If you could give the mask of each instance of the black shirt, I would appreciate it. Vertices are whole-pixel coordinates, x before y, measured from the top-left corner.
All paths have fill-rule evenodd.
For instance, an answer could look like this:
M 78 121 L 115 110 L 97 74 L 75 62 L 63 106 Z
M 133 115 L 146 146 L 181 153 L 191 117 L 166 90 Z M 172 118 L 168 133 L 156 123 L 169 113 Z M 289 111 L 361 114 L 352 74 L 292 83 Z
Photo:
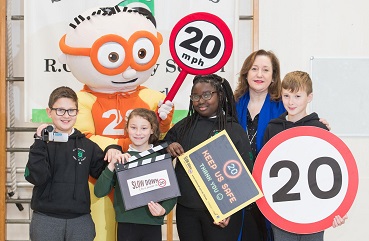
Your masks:
M 248 140 L 250 144 L 253 156 L 253 162 L 255 162 L 256 157 L 257 153 L 256 140 L 257 131 L 259 115 L 258 113 L 252 121 L 252 119 L 249 111 L 247 111 L 247 130 Z

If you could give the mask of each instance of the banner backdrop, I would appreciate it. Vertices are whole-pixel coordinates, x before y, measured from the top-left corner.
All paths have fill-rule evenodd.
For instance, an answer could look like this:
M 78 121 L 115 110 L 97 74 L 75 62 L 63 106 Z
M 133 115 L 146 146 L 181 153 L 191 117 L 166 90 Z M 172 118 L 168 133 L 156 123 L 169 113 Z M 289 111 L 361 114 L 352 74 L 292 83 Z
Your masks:
M 178 66 L 171 57 L 169 49 L 169 36 L 175 24 L 186 15 L 197 12 L 207 12 L 219 16 L 227 25 L 233 34 L 233 39 L 237 39 L 237 22 L 238 18 L 237 1 L 181 0 L 162 0 L 158 1 L 152 0 L 130 0 L 126 1 L 116 0 L 46 0 L 42 1 L 36 0 L 28 0 L 24 2 L 25 22 L 25 99 L 25 117 L 27 122 L 45 122 L 49 120 L 44 109 L 47 107 L 48 97 L 52 90 L 62 85 L 71 87 L 76 91 L 81 90 L 83 85 L 75 79 L 66 65 L 62 65 L 57 59 L 61 54 L 59 47 L 59 39 L 70 29 L 69 25 L 76 16 L 93 7 L 103 7 L 141 2 L 140 4 L 145 5 L 154 13 L 157 23 L 157 28 L 164 38 L 161 47 L 161 53 L 151 78 L 143 85 L 167 94 L 180 71 Z M 190 90 L 192 83 L 193 75 L 188 75 L 173 101 L 176 110 L 173 122 L 181 118 L 187 113 Z M 236 80 L 236 71 L 234 67 L 234 54 L 232 54 L 226 65 L 216 73 L 229 80 L 234 87 Z

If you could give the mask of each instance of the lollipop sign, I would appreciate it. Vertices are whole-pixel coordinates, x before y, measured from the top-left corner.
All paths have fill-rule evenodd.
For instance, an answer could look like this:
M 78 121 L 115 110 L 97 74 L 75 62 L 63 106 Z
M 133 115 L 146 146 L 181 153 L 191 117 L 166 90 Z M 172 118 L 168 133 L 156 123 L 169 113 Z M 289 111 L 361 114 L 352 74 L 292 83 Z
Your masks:
M 198 12 L 186 16 L 179 21 L 174 27 L 171 33 L 169 41 L 171 54 L 174 60 L 182 70 L 176 80 L 169 92 L 165 100 L 172 100 L 183 82 L 187 74 L 191 74 L 196 75 L 200 74 L 204 75 L 214 73 L 223 67 L 230 57 L 233 47 L 233 42 L 232 35 L 227 25 L 218 17 L 212 14 L 202 12 Z

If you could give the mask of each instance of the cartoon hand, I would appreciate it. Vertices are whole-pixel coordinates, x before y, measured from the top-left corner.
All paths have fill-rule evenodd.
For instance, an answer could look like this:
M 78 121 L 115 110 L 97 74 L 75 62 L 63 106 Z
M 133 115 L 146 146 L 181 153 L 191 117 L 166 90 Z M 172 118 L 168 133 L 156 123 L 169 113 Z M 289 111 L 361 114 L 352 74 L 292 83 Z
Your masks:
M 163 120 L 165 120 L 173 108 L 174 104 L 169 100 L 167 100 L 164 104 L 162 100 L 160 100 L 158 104 L 159 109 L 158 110 L 159 117 Z

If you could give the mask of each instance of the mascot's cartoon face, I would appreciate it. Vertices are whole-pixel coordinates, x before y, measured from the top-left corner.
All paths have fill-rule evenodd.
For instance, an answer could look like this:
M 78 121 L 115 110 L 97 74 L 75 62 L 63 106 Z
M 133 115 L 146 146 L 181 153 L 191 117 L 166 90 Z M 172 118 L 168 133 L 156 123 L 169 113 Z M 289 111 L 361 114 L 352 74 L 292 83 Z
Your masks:
M 104 93 L 125 92 L 134 90 L 138 86 L 145 82 L 150 76 L 157 60 L 160 54 L 160 46 L 162 42 L 162 35 L 156 30 L 155 23 L 150 21 L 147 13 L 143 14 L 137 10 L 116 6 L 112 8 L 103 8 L 88 11 L 88 14 L 80 15 L 74 19 L 75 23 L 69 25 L 73 28 L 61 38 L 59 45 L 63 53 L 59 60 L 63 63 L 67 64 L 73 75 L 82 83 L 87 85 L 91 90 Z

